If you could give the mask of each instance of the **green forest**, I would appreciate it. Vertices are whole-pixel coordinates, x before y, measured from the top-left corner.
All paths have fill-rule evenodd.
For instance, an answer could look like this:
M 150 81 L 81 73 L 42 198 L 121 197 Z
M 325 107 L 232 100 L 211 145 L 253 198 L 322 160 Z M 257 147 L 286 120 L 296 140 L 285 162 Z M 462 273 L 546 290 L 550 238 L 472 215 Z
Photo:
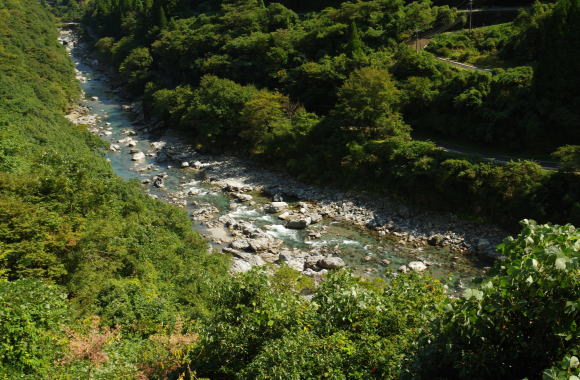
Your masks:
M 438 36 L 427 51 L 416 52 L 406 44 L 418 26 L 424 31 L 456 22 L 460 15 L 446 2 L 383 0 L 349 2 L 288 0 L 281 3 L 259 0 L 188 1 L 182 0 L 72 0 L 38 1 L 0 0 L 0 378 L 15 379 L 498 379 L 579 379 L 580 229 L 580 196 L 579 165 L 580 69 L 575 59 L 580 35 L 580 0 L 561 0 L 524 10 L 505 32 L 480 32 L 491 45 L 476 44 L 472 35 Z M 424 207 L 480 217 L 519 231 L 496 248 L 506 259 L 497 261 L 486 278 L 457 297 L 447 295 L 445 283 L 415 271 L 387 278 L 362 279 L 345 269 L 330 272 L 320 285 L 287 266 L 273 266 L 233 276 L 228 273 L 229 257 L 211 250 L 183 210 L 149 197 L 136 182 L 117 178 L 104 155 L 105 144 L 82 125 L 74 126 L 64 116 L 81 96 L 71 60 L 57 39 L 59 19 L 80 19 L 87 33 L 99 34 L 94 52 L 116 71 L 134 97 L 142 97 L 150 115 L 185 133 L 200 150 L 233 152 L 282 169 L 305 181 L 393 194 Z M 546 170 L 534 161 L 493 162 L 443 150 L 434 143 L 413 138 L 418 131 L 447 135 L 526 153 L 553 154 L 561 163 L 560 170 Z M 469 53 L 463 57 L 493 55 L 505 65 L 488 73 L 455 69 L 435 59 L 434 54 L 451 57 L 459 50 Z
M 388 193 L 425 207 L 471 215 L 500 224 L 515 232 L 522 218 L 561 223 L 580 223 L 580 183 L 577 176 L 580 110 L 576 79 L 580 77 L 575 58 L 580 14 L 578 1 L 536 4 L 511 23 L 480 33 L 479 47 L 469 45 L 469 36 L 460 33 L 438 34 L 425 51 L 417 52 L 407 44 L 418 28 L 423 32 L 466 21 L 454 7 L 423 1 L 384 0 L 344 2 L 305 13 L 299 4 L 256 1 L 190 2 L 168 1 L 96 1 L 86 2 L 82 24 L 101 37 L 94 46 L 101 59 L 111 64 L 135 96 L 142 96 L 150 116 L 164 120 L 167 126 L 184 132 L 202 150 L 232 151 L 276 166 L 305 181 Z M 561 171 L 546 171 L 534 161 L 518 160 L 505 164 L 448 152 L 426 138 L 416 139 L 417 135 L 464 141 L 489 149 L 536 157 L 550 156 L 562 162 Z M 473 51 L 493 51 L 509 64 L 488 72 L 457 69 L 436 59 L 436 55 L 449 56 L 464 45 Z M 549 60 L 556 59 L 571 63 L 563 67 Z M 552 41 L 567 41 L 565 47 Z

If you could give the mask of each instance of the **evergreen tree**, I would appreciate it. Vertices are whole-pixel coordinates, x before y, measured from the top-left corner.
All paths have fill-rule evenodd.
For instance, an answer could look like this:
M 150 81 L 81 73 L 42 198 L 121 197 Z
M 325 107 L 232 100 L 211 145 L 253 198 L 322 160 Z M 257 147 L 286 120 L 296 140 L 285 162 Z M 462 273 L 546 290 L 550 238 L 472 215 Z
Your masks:
M 351 23 L 349 39 L 347 47 L 347 51 L 351 57 L 357 57 L 363 54 L 363 46 L 364 46 L 359 34 L 358 27 L 354 21 Z
M 159 15 L 158 20 L 158 24 L 162 29 L 166 27 L 168 23 L 165 11 L 163 7 L 161 6 L 158 13 Z

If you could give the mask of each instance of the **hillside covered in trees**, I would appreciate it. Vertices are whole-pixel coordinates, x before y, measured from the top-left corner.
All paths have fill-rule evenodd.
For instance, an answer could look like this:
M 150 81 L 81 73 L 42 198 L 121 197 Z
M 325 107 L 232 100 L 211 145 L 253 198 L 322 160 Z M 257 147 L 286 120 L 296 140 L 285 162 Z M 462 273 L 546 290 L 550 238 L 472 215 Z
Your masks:
M 112 64 L 135 96 L 142 96 L 150 117 L 164 120 L 169 128 L 179 129 L 202 149 L 235 152 L 277 165 L 303 180 L 397 194 L 424 207 L 473 215 L 516 229 L 518 220 L 529 217 L 542 221 L 577 222 L 580 217 L 580 184 L 572 164 L 557 173 L 546 171 L 532 161 L 515 161 L 505 165 L 446 152 L 429 141 L 412 140 L 413 133 L 473 140 L 485 147 L 542 156 L 565 146 L 562 158 L 572 163 L 577 152 L 577 87 L 572 80 L 553 80 L 554 63 L 536 64 L 536 57 L 527 46 L 539 46 L 533 38 L 544 40 L 543 33 L 561 33 L 548 39 L 573 40 L 576 0 L 537 6 L 522 14 L 503 36 L 518 35 L 505 48 L 516 62 L 528 63 L 486 72 L 455 69 L 427 52 L 416 52 L 406 45 L 417 29 L 426 31 L 457 22 L 462 17 L 449 4 L 434 6 L 428 1 L 373 1 L 343 2 L 313 13 L 294 12 L 292 4 L 266 3 L 259 1 L 188 2 L 170 1 L 96 1 L 86 2 L 83 23 L 101 39 L 94 45 L 101 59 Z M 576 51 L 550 45 L 549 49 L 565 52 Z M 570 77 L 577 66 L 569 59 Z M 518 59 L 517 54 L 532 54 Z
M 135 96 L 143 93 L 154 115 L 190 132 L 203 149 L 228 149 L 260 159 L 272 159 L 293 173 L 312 179 L 367 177 L 360 185 L 416 193 L 417 201 L 429 203 L 438 198 L 453 207 L 510 221 L 526 213 L 566 221 L 578 216 L 577 180 L 572 168 L 549 174 L 530 161 L 500 165 L 448 155 L 430 143 L 411 140 L 406 106 L 435 69 L 450 81 L 470 83 L 476 73 L 457 72 L 398 44 L 412 33 L 417 17 L 428 24 L 454 12 L 421 2 L 378 1 L 343 4 L 305 17 L 275 3 L 233 2 L 192 4 L 184 1 L 94 0 L 76 8 L 68 2 L 0 0 L 0 377 L 46 379 L 238 378 L 243 379 L 377 378 L 476 379 L 572 379 L 580 375 L 578 319 L 580 231 L 571 225 L 552 225 L 523 220 L 520 234 L 497 247 L 506 260 L 498 261 L 485 281 L 456 298 L 447 296 L 443 283 L 415 272 L 372 281 L 354 277 L 346 269 L 330 273 L 319 287 L 289 267 L 257 269 L 235 277 L 227 273 L 229 262 L 225 256 L 208 250 L 208 245 L 193 229 L 185 212 L 147 196 L 136 182 L 126 182 L 115 176 L 103 153 L 103 143 L 82 125 L 74 126 L 63 116 L 80 97 L 70 59 L 58 40 L 56 20 L 47 9 L 85 14 L 85 24 L 104 35 L 95 45 L 100 56 L 116 67 Z

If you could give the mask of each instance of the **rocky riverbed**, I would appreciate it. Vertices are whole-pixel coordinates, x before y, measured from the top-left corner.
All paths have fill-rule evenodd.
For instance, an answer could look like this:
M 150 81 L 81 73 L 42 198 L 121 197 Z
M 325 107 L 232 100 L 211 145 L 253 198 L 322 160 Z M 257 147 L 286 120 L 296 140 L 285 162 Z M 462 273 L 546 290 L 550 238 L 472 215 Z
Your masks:
M 60 41 L 66 44 L 75 65 L 78 79 L 84 92 L 84 100 L 67 116 L 73 123 L 86 125 L 89 130 L 109 143 L 107 156 L 116 172 L 124 178 L 138 178 L 150 195 L 182 207 L 191 215 L 194 228 L 207 237 L 214 247 L 233 256 L 232 272 L 244 272 L 252 267 L 269 263 L 286 264 L 317 280 L 327 271 L 349 265 L 359 274 L 382 275 L 411 270 L 426 270 L 441 278 L 455 273 L 461 279 L 468 279 L 482 274 L 487 261 L 496 257 L 494 248 L 507 234 L 497 227 L 464 221 L 453 215 L 428 212 L 404 205 L 396 201 L 312 186 L 297 181 L 282 173 L 233 156 L 200 154 L 179 135 L 164 131 L 161 122 L 146 120 L 141 102 L 125 103 L 120 96 L 122 89 L 113 87 L 107 75 L 72 31 L 62 31 Z

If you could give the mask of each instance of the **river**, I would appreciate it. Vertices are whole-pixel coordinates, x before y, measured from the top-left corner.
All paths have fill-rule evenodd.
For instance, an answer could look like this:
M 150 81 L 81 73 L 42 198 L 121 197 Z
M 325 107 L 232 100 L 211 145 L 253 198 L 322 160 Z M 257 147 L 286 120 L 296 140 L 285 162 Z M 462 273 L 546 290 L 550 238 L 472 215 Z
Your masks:
M 337 209 L 342 203 L 306 202 L 302 199 L 283 197 L 288 206 L 278 212 L 267 211 L 272 201 L 272 195 L 258 187 L 231 189 L 226 173 L 244 172 L 246 163 L 231 157 L 209 157 L 197 153 L 177 135 L 143 132 L 143 126 L 133 122 L 135 115 L 128 103 L 116 95 L 105 72 L 86 47 L 76 39 L 76 34 L 64 30 L 61 36 L 74 63 L 83 94 L 81 105 L 89 112 L 73 116 L 77 123 L 88 124 L 90 130 L 112 145 L 106 154 L 116 175 L 128 180 L 137 180 L 152 197 L 178 205 L 191 215 L 193 228 L 206 237 L 214 249 L 240 253 L 235 259 L 249 261 L 256 264 L 252 257 L 259 256 L 257 263 L 278 262 L 284 257 L 297 269 L 312 257 L 329 256 L 340 257 L 356 274 L 364 276 L 386 276 L 408 269 L 409 262 L 419 262 L 426 265 L 428 272 L 436 278 L 448 279 L 451 287 L 457 289 L 484 275 L 486 263 L 477 256 L 466 251 L 462 253 L 436 244 L 419 244 L 403 232 L 385 234 L 379 229 L 371 229 L 339 219 L 331 212 L 323 212 L 332 206 Z M 288 222 L 280 217 L 285 212 L 295 216 L 323 215 L 319 221 L 299 229 L 287 228 Z M 166 153 L 185 148 L 193 158 L 185 164 L 168 158 Z M 256 248 L 256 241 L 261 239 L 268 248 Z M 316 265 L 311 265 L 306 274 L 315 275 Z M 156 178 L 162 178 L 163 186 L 155 187 Z M 241 178 L 232 178 L 233 183 L 239 183 Z M 240 270 L 246 270 L 248 266 L 242 265 Z

